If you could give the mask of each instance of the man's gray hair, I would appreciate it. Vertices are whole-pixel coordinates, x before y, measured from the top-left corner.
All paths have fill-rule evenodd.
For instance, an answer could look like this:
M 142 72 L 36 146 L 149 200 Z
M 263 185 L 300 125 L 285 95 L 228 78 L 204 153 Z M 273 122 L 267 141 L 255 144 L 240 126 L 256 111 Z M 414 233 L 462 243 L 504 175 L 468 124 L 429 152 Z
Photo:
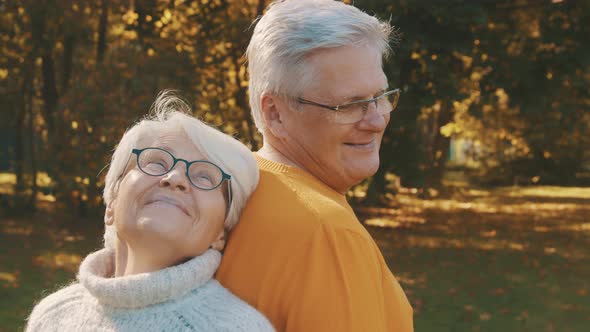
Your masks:
M 285 0 L 272 2 L 267 11 L 258 21 L 246 53 L 250 78 L 249 85 L 250 105 L 255 123 L 259 132 L 264 133 L 264 124 L 261 107 L 261 97 L 265 92 L 285 97 L 292 101 L 292 98 L 299 97 L 305 88 L 313 78 L 313 68 L 306 63 L 306 58 L 317 51 L 345 46 L 361 45 L 365 47 L 373 48 L 383 56 L 388 56 L 390 52 L 389 40 L 395 34 L 391 25 L 365 13 L 353 6 L 332 0 Z
M 259 174 L 257 163 L 251 151 L 244 145 L 236 139 L 213 128 L 194 117 L 187 103 L 170 91 L 163 91 L 159 95 L 153 105 L 149 116 L 135 124 L 126 131 L 115 150 L 113 154 L 105 180 L 105 187 L 103 195 L 106 206 L 116 198 L 120 181 L 125 174 L 134 148 L 143 148 L 155 141 L 157 134 L 163 130 L 177 130 L 180 134 L 184 133 L 206 159 L 214 163 L 231 176 L 231 200 L 224 225 L 226 230 L 231 230 L 238 222 L 241 211 L 258 184 Z M 105 247 L 114 248 L 116 237 L 114 226 L 107 226 L 105 233 Z

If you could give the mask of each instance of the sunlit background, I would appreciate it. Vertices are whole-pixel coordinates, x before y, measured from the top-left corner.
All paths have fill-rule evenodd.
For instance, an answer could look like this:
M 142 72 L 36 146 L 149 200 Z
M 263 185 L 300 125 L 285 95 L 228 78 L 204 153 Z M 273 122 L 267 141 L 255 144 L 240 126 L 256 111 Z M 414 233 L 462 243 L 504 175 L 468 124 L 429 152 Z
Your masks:
M 402 284 L 414 308 L 416 331 L 587 331 L 590 321 L 590 56 L 590 1 L 556 0 L 447 0 L 353 1 L 356 6 L 396 25 L 400 39 L 392 44 L 393 54 L 383 65 L 391 87 L 401 88 L 402 95 L 383 140 L 380 172 L 349 192 L 349 200 L 379 245 L 389 265 Z M 3 0 L 0 9 L 0 331 L 20 330 L 35 301 L 74 278 L 80 259 L 101 245 L 103 168 L 126 128 L 145 115 L 160 89 L 177 88 L 193 105 L 194 114 L 257 150 L 262 143 L 248 112 L 248 75 L 243 57 L 252 31 L 250 25 L 270 1 L 259 0 L 129 1 Z

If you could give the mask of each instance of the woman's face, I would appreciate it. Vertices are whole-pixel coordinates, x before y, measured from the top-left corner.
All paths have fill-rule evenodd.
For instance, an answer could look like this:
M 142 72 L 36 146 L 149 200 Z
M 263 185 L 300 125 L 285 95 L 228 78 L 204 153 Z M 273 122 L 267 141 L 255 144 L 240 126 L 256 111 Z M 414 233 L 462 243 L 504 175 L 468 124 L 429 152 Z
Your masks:
M 170 266 L 199 255 L 212 246 L 220 250 L 223 246 L 224 223 L 226 208 L 226 199 L 221 186 L 214 190 L 206 191 L 193 187 L 186 175 L 186 163 L 179 162 L 168 174 L 160 176 L 151 176 L 144 173 L 137 166 L 137 158 L 129 150 L 130 159 L 127 171 L 121 180 L 117 194 L 112 206 L 115 226 L 119 237 L 131 247 L 136 255 L 148 255 L 160 266 Z M 182 131 L 169 129 L 164 131 L 145 146 L 139 146 L 134 148 L 157 147 L 167 150 L 177 158 L 189 161 L 206 159 Z

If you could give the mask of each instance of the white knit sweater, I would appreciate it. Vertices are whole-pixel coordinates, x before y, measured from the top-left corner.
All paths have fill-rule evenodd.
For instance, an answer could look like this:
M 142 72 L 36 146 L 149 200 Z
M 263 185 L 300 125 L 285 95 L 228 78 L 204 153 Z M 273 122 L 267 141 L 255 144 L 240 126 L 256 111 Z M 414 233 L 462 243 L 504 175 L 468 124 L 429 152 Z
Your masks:
M 269 321 L 259 312 L 232 294 L 212 278 L 221 260 L 221 254 L 214 250 L 209 250 L 202 255 L 182 264 L 154 272 L 112 278 L 115 264 L 114 250 L 104 249 L 88 255 L 81 264 L 78 276 L 78 282 L 60 290 L 43 299 L 34 309 L 28 320 L 26 331 L 224 331 L 275 331 Z

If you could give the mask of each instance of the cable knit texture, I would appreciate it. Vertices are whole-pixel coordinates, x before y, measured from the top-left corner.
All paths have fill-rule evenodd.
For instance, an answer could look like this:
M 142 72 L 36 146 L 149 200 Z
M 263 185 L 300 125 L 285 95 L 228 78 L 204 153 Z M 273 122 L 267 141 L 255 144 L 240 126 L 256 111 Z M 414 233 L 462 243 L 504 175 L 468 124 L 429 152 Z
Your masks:
M 274 331 L 273 327 L 262 314 L 232 294 L 212 278 L 221 260 L 221 254 L 217 251 L 211 250 L 182 264 L 154 272 L 113 278 L 115 259 L 114 250 L 104 249 L 88 255 L 79 267 L 78 282 L 60 290 L 43 299 L 34 309 L 28 320 L 26 331 L 223 331 Z

